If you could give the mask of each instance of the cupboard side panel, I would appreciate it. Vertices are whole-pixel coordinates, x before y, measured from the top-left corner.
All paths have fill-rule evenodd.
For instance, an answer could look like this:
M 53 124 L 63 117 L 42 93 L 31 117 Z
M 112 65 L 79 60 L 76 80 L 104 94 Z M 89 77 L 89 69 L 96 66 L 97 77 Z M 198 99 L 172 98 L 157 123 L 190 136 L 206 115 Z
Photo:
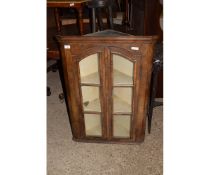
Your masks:
M 135 127 L 135 139 L 138 143 L 139 142 L 144 140 L 145 133 L 145 130 L 147 114 L 147 109 L 149 97 L 150 82 L 151 78 L 152 69 L 152 65 L 153 49 L 154 45 L 152 44 L 144 44 L 144 46 L 142 50 L 142 57 L 139 63 L 139 67 L 137 77 L 138 75 L 138 82 L 136 87 L 138 92 L 137 99 L 138 97 L 136 108 Z
M 79 91 L 78 72 L 76 68 L 77 67 L 76 63 L 72 57 L 70 49 L 64 49 L 62 48 L 61 50 L 62 54 L 62 58 L 64 73 L 65 84 L 67 93 L 68 106 L 70 113 L 70 120 L 73 137 L 76 139 L 84 137 L 84 134 L 83 129 L 81 123 L 82 123 L 81 118 L 82 120 L 81 105 L 81 97 Z

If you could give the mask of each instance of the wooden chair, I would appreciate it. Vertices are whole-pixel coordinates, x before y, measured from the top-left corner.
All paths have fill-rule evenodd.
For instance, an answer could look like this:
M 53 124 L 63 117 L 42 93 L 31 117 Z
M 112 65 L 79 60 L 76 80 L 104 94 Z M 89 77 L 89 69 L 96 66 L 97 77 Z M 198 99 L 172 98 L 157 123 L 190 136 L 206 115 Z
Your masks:
M 106 10 L 108 12 L 107 15 L 107 20 L 110 29 L 113 29 L 113 25 L 112 12 L 112 7 L 113 3 L 112 0 L 93 0 L 89 2 L 88 1 L 88 6 L 91 10 L 91 30 L 92 32 L 96 32 L 96 16 L 97 18 L 97 22 L 99 29 L 100 30 L 104 30 L 103 23 L 102 14 L 102 10 Z

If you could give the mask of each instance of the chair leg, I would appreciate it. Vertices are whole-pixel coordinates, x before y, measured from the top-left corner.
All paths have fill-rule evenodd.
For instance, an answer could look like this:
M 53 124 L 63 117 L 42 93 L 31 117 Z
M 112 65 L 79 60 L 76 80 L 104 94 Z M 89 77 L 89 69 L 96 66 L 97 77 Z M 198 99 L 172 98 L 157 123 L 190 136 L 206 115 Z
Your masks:
M 93 33 L 96 32 L 96 21 L 95 8 L 92 8 L 92 31 Z
M 101 8 L 97 8 L 96 11 L 97 9 L 97 20 L 99 28 L 100 31 L 104 29 L 103 26 L 103 22 L 102 15 Z
M 155 62 L 154 65 L 153 69 L 151 82 L 150 95 L 149 103 L 148 108 L 148 133 L 152 132 L 151 131 L 152 118 L 153 114 L 153 109 L 154 107 L 162 105 L 162 103 L 161 103 L 157 105 L 155 101 L 156 91 L 157 80 L 158 74 L 160 70 L 160 64 L 159 62 Z
M 57 62 L 53 64 L 48 67 L 47 68 L 47 72 L 51 72 L 49 71 L 56 72 L 58 69 L 58 65 L 59 67 L 58 62 Z M 47 96 L 50 96 L 51 95 L 51 91 L 50 87 L 47 87 Z
M 53 64 L 48 67 L 47 68 L 47 72 L 51 72 L 49 71 L 56 72 L 58 69 L 58 63 L 57 62 Z
M 50 96 L 51 94 L 51 92 L 50 87 L 47 87 L 47 96 Z
M 108 16 L 109 20 L 107 21 L 109 21 L 109 25 L 112 30 L 113 28 L 113 24 L 112 11 L 112 6 L 108 6 Z
M 122 11 L 121 6 L 121 0 L 116 0 L 116 3 L 119 10 Z

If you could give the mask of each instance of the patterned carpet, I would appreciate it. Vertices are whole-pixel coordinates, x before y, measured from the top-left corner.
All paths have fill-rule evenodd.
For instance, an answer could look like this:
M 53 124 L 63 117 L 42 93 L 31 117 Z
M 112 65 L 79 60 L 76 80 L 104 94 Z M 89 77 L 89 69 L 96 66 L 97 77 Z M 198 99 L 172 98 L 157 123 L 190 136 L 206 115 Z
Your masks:
M 163 107 L 161 106 L 154 109 L 151 135 L 146 132 L 145 141 L 138 145 L 103 144 L 87 143 L 80 143 L 73 141 L 67 113 L 65 103 L 60 102 L 58 96 L 62 91 L 58 72 L 49 72 L 47 76 L 48 81 L 46 85 L 50 86 L 52 94 L 47 99 L 47 169 L 48 175 L 162 175 L 163 173 Z M 161 101 L 163 99 L 157 99 Z

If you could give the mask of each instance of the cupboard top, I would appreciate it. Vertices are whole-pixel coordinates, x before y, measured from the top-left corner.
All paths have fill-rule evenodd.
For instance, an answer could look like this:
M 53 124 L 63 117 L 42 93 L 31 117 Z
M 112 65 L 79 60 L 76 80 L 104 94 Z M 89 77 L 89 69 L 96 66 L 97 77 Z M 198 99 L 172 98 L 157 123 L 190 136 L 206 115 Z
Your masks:
M 96 32 L 81 36 L 61 36 L 59 35 L 55 38 L 57 38 L 59 42 L 84 42 L 82 43 L 88 42 L 92 42 L 90 43 L 97 42 L 99 45 L 100 43 L 98 42 L 103 42 L 107 43 L 109 42 L 116 43 L 121 42 L 126 43 L 137 42 L 154 43 L 158 38 L 158 36 L 135 36 L 113 30 L 103 30 L 105 31 Z

